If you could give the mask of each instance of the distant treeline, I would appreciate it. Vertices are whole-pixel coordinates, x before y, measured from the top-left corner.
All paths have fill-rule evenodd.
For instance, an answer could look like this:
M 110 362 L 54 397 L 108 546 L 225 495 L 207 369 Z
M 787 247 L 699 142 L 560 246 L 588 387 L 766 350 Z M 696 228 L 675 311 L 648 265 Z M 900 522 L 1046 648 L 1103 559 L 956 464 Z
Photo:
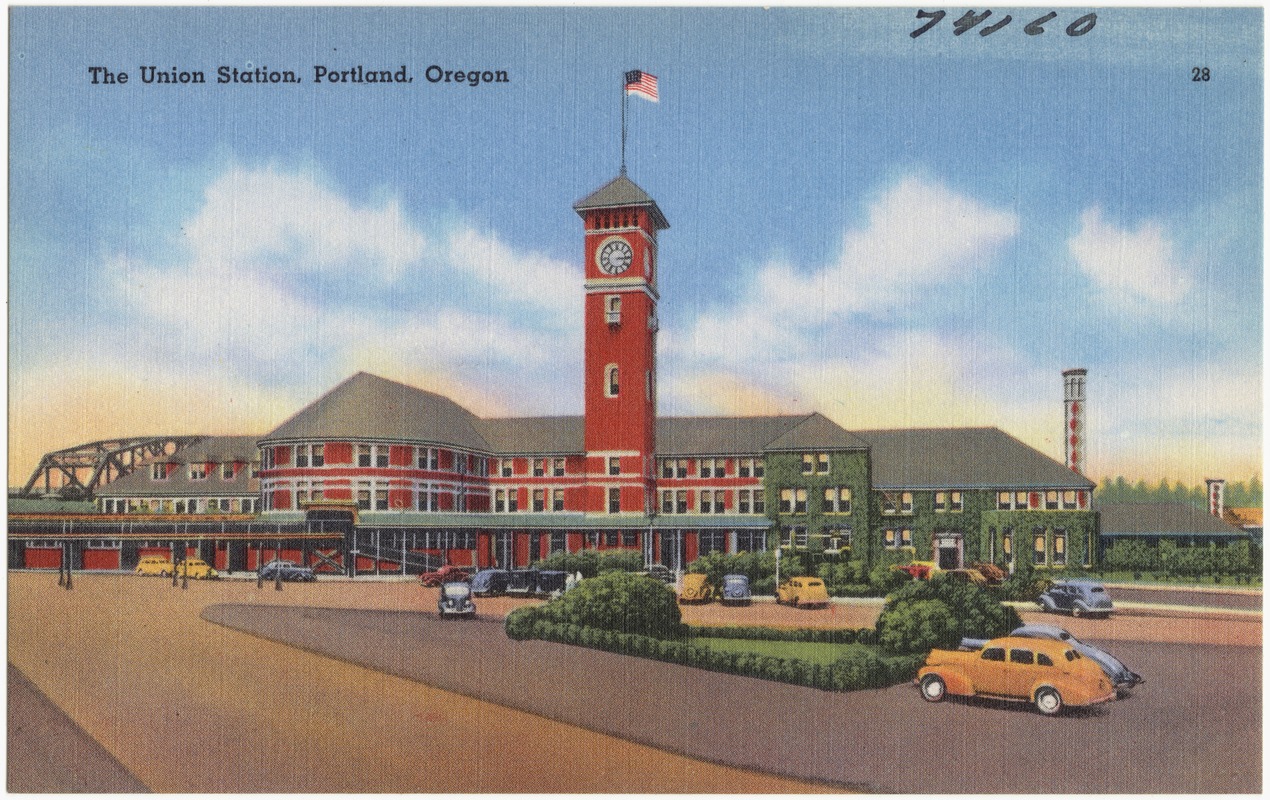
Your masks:
M 1099 503 L 1159 503 L 1172 502 L 1189 504 L 1201 510 L 1207 510 L 1206 485 L 1188 486 L 1179 481 L 1172 484 L 1166 479 L 1161 479 L 1156 485 L 1148 485 L 1144 479 L 1131 484 L 1122 475 L 1115 478 L 1103 477 L 1096 494 Z M 1224 506 L 1229 507 L 1260 507 L 1262 503 L 1262 482 L 1254 475 L 1249 481 L 1227 481 L 1225 488 Z

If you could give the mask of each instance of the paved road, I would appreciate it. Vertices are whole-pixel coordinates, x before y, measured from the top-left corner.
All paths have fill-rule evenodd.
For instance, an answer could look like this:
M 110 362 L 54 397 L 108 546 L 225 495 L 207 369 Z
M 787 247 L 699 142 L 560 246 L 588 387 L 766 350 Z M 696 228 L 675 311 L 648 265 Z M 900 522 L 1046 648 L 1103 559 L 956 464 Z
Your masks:
M 34 793 L 91 792 L 132 793 L 146 792 L 147 788 L 139 781 L 103 747 L 94 740 L 46 697 L 13 664 L 7 664 L 7 738 L 6 787 L 9 793 Z
M 1143 603 L 1173 606 L 1187 606 L 1242 610 L 1262 610 L 1262 596 L 1260 592 L 1251 592 L 1246 589 L 1236 590 L 1232 587 L 1227 587 L 1231 591 L 1223 591 L 1215 587 L 1203 587 L 1197 590 L 1184 588 L 1166 589 L 1115 586 L 1109 590 L 1115 602 Z
M 1257 647 L 1116 641 L 1112 650 L 1149 680 L 1131 698 L 1050 720 L 1021 705 L 956 700 L 937 705 L 924 704 L 911 686 L 840 694 L 720 674 L 546 642 L 513 642 L 503 635 L 501 620 L 443 621 L 428 613 L 213 605 L 203 612 L 206 619 L 274 640 L 502 705 L 710 761 L 869 790 L 906 793 L 1198 793 L 1259 792 L 1261 787 L 1261 651 Z

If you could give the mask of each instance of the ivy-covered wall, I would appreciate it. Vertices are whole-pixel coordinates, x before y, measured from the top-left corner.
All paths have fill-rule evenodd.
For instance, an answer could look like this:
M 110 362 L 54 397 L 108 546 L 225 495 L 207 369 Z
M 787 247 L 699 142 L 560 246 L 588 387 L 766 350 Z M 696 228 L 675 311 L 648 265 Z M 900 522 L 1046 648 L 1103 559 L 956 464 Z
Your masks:
M 814 466 L 810 474 L 804 472 L 803 452 L 777 452 L 765 454 L 765 484 L 766 510 L 775 527 L 768 547 L 775 547 L 790 528 L 803 527 L 807 529 L 807 550 L 819 553 L 830 545 L 830 537 L 837 535 L 835 529 L 850 527 L 852 532 L 852 557 L 871 560 L 872 545 L 871 506 L 871 478 L 869 454 L 866 450 L 820 451 L 811 452 Z M 824 509 L 824 492 L 827 487 L 845 487 L 851 490 L 851 509 L 848 514 L 840 511 L 827 513 Z M 781 489 L 803 490 L 807 491 L 807 509 L 805 513 L 786 513 L 781 511 Z M 828 471 L 820 472 L 815 469 L 816 457 L 821 453 L 828 455 Z
M 932 542 L 937 532 L 957 533 L 962 535 L 964 562 L 993 561 L 1004 565 L 1004 531 L 1009 528 L 1014 534 L 1015 557 L 1031 560 L 1033 530 L 1040 530 L 1047 538 L 1047 562 L 1054 562 L 1054 532 L 1062 531 L 1066 533 L 1067 567 L 1096 563 L 1098 529 L 1096 513 L 1091 511 L 997 510 L 997 490 L 962 490 L 962 511 L 935 512 L 935 491 L 913 491 L 912 514 L 883 513 L 883 491 L 874 491 L 872 504 L 875 523 L 872 537 L 879 547 L 885 547 L 885 530 L 911 528 L 913 560 L 934 560 Z

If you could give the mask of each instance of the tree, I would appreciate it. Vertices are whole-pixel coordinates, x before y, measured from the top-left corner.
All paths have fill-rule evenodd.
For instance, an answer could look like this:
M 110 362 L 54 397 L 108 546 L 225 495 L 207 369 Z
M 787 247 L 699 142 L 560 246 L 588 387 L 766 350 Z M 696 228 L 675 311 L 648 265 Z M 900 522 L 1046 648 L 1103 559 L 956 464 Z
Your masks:
M 963 637 L 992 638 L 1006 634 L 1022 623 L 1014 608 L 1002 604 L 995 594 L 972 583 L 937 574 L 927 581 L 911 581 L 901 586 L 888 597 L 875 627 L 879 642 L 889 649 L 901 653 L 920 653 L 935 647 L 955 648 Z
M 554 621 L 619 632 L 645 635 L 657 638 L 678 638 L 682 633 L 681 615 L 674 590 L 650 577 L 622 571 L 609 571 L 582 581 L 573 589 L 542 607 L 543 614 Z

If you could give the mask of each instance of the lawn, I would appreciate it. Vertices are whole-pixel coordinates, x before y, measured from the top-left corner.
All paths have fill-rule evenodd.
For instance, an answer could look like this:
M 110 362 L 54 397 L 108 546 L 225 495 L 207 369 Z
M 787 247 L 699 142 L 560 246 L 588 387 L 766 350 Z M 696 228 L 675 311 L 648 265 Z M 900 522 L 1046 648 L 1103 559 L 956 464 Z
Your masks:
M 871 650 L 877 652 L 877 648 L 868 645 L 854 644 L 842 644 L 769 640 L 724 639 L 711 637 L 692 637 L 689 642 L 692 646 L 730 652 L 747 652 L 761 655 L 785 658 L 795 658 L 824 665 L 832 664 L 842 656 L 852 651 Z

